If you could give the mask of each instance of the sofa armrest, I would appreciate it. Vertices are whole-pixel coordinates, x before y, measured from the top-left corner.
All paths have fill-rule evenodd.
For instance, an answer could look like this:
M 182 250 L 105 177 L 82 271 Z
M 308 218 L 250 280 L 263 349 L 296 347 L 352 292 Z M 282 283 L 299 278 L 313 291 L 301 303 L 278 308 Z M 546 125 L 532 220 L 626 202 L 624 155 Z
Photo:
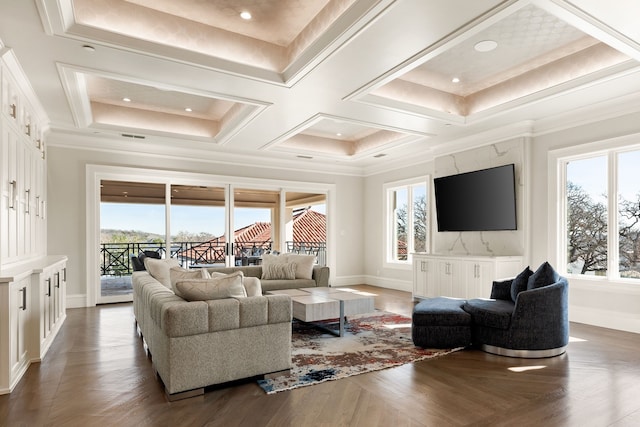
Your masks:
M 325 266 L 314 266 L 312 275 L 312 279 L 316 282 L 317 287 L 329 287 L 329 267 Z
M 512 318 L 512 328 L 527 331 L 531 334 L 542 337 L 546 340 L 567 343 L 569 330 L 568 313 L 568 285 L 566 281 L 562 280 L 551 285 L 520 292 L 517 297 Z
M 513 277 L 509 279 L 506 279 L 494 281 L 493 282 L 490 298 L 498 300 L 507 300 L 511 301 L 511 285 L 513 281 Z
M 292 318 L 292 303 L 289 295 L 265 295 L 268 301 L 268 323 L 284 323 L 291 322 Z

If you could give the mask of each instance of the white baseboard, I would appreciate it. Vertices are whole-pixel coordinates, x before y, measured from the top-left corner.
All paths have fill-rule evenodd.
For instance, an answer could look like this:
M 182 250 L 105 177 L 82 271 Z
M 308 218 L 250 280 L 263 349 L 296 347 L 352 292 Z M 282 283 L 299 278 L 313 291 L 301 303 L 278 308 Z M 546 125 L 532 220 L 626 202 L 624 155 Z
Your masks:
M 640 333 L 640 314 L 634 313 L 623 313 L 597 309 L 589 307 L 569 306 L 569 320 L 574 322 L 624 331 L 635 333 Z
M 66 308 L 84 308 L 89 306 L 86 294 L 74 294 L 66 296 Z

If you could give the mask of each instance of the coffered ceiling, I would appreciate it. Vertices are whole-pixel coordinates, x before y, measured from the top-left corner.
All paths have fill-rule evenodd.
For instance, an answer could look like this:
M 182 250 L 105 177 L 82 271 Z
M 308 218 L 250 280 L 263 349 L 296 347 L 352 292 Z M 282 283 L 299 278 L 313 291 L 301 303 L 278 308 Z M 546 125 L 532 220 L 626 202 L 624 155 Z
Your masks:
M 640 96 L 640 31 L 635 23 L 640 15 L 640 4 L 632 0 L 473 0 L 180 0 L 29 0 L 0 5 L 0 42 L 15 54 L 50 119 L 50 138 L 57 143 L 186 155 L 242 158 L 248 163 L 301 166 L 326 170 L 365 171 L 426 157 L 456 141 L 523 122 L 534 131 L 543 125 L 561 127 L 604 111 L 638 108 Z

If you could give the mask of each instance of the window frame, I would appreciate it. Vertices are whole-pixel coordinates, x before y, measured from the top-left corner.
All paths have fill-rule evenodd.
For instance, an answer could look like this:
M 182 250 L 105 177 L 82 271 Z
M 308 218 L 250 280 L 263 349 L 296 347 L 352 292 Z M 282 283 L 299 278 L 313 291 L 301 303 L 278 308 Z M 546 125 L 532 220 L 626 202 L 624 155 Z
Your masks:
M 550 259 L 554 259 L 558 269 L 561 273 L 569 278 L 582 280 L 595 283 L 619 283 L 635 286 L 640 285 L 640 279 L 628 278 L 621 277 L 619 264 L 620 260 L 619 249 L 618 222 L 619 217 L 618 206 L 618 155 L 627 152 L 640 151 L 640 145 L 637 138 L 624 137 L 610 140 L 591 143 L 580 146 L 550 151 L 548 160 L 550 173 L 548 186 L 549 190 L 549 249 Z M 602 276 L 567 273 L 567 217 L 568 213 L 567 198 L 567 163 L 592 158 L 606 156 L 607 177 L 607 274 Z
M 407 189 L 408 200 L 413 200 L 413 187 L 420 186 L 424 186 L 425 190 L 426 213 L 425 236 L 425 248 L 428 253 L 430 245 L 431 204 L 430 199 L 429 175 L 422 176 L 385 183 L 383 186 L 383 219 L 384 225 L 383 248 L 383 264 L 385 268 L 398 268 L 403 269 L 410 268 L 412 263 L 412 254 L 415 248 L 413 226 L 414 210 L 413 203 L 409 203 L 407 209 L 407 260 L 402 260 L 394 259 L 394 244 L 397 248 L 397 242 L 395 238 L 396 218 L 393 206 L 391 194 L 401 189 Z

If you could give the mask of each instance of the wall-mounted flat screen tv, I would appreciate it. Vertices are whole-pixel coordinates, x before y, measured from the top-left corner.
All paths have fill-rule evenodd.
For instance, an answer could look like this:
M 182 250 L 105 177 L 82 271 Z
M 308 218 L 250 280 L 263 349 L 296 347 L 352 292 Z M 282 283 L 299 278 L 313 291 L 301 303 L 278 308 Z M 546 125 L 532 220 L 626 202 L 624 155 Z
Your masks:
M 502 166 L 437 178 L 434 179 L 435 202 L 438 231 L 476 231 L 517 230 L 516 217 L 515 170 L 514 164 Z

